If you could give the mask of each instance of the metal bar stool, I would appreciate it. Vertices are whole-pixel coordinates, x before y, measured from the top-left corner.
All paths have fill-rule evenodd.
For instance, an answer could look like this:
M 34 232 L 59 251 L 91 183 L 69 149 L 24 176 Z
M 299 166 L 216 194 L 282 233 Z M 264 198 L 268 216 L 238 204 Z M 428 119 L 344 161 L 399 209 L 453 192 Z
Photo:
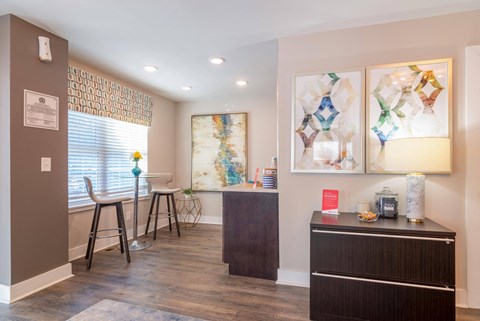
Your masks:
M 154 228 L 154 233 L 153 240 L 156 240 L 157 224 L 159 215 L 167 215 L 169 222 L 169 228 L 172 232 L 172 216 L 175 221 L 178 236 L 180 237 L 180 230 L 178 221 L 177 212 L 175 201 L 174 193 L 180 191 L 180 188 L 169 188 L 167 184 L 173 181 L 173 175 L 169 173 L 148 173 L 155 177 L 150 178 L 146 178 L 146 180 L 151 186 L 152 199 L 146 228 L 145 235 L 147 235 L 149 226 L 152 217 L 153 215 L 155 219 Z M 167 206 L 167 212 L 159 212 L 160 196 L 166 196 Z M 155 213 L 152 213 L 155 204 L 156 202 L 156 209 Z
M 119 237 L 121 253 L 126 253 L 127 262 L 130 263 L 130 256 L 125 222 L 124 218 L 122 202 L 130 200 L 130 197 L 99 197 L 94 193 L 91 180 L 87 177 L 83 177 L 90 199 L 96 203 L 94 214 L 91 227 L 85 259 L 87 260 L 87 269 L 91 268 L 95 243 L 96 238 L 102 238 Z M 101 211 L 102 207 L 112 206 L 116 206 L 116 211 L 118 227 L 116 228 L 98 229 Z M 97 236 L 97 232 L 104 232 L 106 231 L 115 231 L 118 233 L 111 235 L 105 235 Z

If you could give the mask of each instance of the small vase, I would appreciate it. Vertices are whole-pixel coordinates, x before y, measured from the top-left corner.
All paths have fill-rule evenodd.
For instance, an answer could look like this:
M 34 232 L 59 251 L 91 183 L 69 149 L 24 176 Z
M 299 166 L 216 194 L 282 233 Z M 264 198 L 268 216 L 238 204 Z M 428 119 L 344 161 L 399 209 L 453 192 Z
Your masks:
M 187 199 L 191 199 L 192 198 L 192 194 L 184 194 L 184 198 Z
M 139 167 L 138 166 L 138 161 L 135 161 L 135 166 L 132 170 L 133 175 L 135 176 L 139 176 L 142 172 L 141 168 Z

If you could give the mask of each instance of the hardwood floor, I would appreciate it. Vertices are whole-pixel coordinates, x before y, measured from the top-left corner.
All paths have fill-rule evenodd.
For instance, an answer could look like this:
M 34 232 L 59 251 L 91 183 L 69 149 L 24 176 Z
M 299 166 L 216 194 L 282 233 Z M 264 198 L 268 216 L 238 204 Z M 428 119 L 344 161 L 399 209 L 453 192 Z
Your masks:
M 187 229 L 183 228 L 181 238 L 177 237 L 175 231 L 169 232 L 167 227 L 158 231 L 156 240 L 151 248 L 141 251 L 131 252 L 132 262 L 128 265 L 125 258 L 116 248 L 94 253 L 92 270 L 86 271 L 84 260 L 80 259 L 73 262 L 74 277 L 44 290 L 11 305 L 0 304 L 0 321 L 55 320 L 65 320 L 105 298 L 214 321 L 279 320 L 309 320 L 309 290 L 305 288 L 277 285 L 272 281 L 228 275 L 227 266 L 221 262 L 221 226 L 199 224 L 195 228 Z M 457 309 L 457 321 L 469 321 L 480 320 L 480 310 Z

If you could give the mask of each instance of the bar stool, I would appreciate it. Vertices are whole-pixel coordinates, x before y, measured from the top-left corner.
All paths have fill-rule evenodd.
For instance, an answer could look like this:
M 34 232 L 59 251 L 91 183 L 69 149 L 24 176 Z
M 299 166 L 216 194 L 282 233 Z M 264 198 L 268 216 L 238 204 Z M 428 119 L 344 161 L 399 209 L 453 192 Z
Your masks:
M 169 173 L 148 173 L 156 177 L 150 178 L 146 178 L 146 180 L 151 186 L 152 199 L 149 214 L 145 234 L 147 236 L 149 225 L 153 215 L 155 219 L 154 228 L 154 233 L 153 240 L 156 240 L 157 225 L 158 219 L 159 214 L 168 216 L 169 224 L 169 228 L 172 232 L 172 224 L 171 219 L 174 218 L 176 226 L 178 236 L 180 237 L 180 230 L 177 215 L 174 193 L 180 191 L 180 188 L 169 188 L 167 184 L 173 181 L 173 175 Z M 166 196 L 167 206 L 168 212 L 159 212 L 160 196 Z M 156 201 L 156 210 L 154 214 L 152 214 L 155 203 Z
M 119 237 L 121 253 L 126 253 L 127 262 L 130 263 L 130 256 L 125 222 L 124 218 L 122 202 L 130 200 L 130 198 L 122 196 L 120 197 L 99 197 L 94 193 L 91 180 L 87 177 L 83 177 L 88 194 L 92 201 L 96 203 L 94 214 L 91 227 L 85 259 L 88 260 L 87 265 L 87 269 L 91 268 L 95 243 L 96 238 L 100 238 Z M 116 206 L 116 211 L 118 227 L 116 228 L 98 229 L 101 211 L 102 207 L 112 206 Z M 103 232 L 105 231 L 117 231 L 117 234 L 96 236 L 98 232 Z

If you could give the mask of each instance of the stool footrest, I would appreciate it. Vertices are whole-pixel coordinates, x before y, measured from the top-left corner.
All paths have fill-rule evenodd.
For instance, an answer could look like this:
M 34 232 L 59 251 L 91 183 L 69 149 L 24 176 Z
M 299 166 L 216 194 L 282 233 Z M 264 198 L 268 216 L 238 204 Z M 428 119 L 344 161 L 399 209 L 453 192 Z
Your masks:
M 174 217 L 174 213 L 163 213 L 159 212 L 158 215 L 162 215 L 166 217 Z M 152 215 L 148 215 L 151 217 L 154 217 L 158 214 L 150 214 Z
M 98 229 L 97 234 L 102 232 L 111 231 L 115 231 L 119 232 L 117 234 L 105 235 L 97 235 L 96 238 L 99 239 L 115 237 L 122 236 L 123 231 L 122 230 L 121 228 L 108 228 L 110 229 L 105 229 L 99 230 Z M 91 239 L 93 236 L 93 232 L 88 234 Z

